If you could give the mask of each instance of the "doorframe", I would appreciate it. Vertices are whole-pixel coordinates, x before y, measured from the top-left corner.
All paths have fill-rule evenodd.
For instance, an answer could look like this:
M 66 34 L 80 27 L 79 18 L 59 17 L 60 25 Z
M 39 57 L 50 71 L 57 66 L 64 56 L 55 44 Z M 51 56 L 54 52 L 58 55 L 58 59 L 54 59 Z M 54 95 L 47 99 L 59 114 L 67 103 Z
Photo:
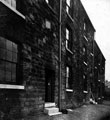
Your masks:
M 45 67 L 45 96 L 45 102 L 52 102 L 52 104 L 55 100 L 55 69 L 51 68 L 53 67 L 47 66 L 49 67 Z M 47 92 L 48 88 L 47 87 L 49 86 L 46 86 L 47 85 L 46 81 L 47 82 L 46 74 L 47 76 L 47 74 L 52 76 L 49 76 L 52 78 L 51 81 L 50 85 L 51 83 L 51 89 L 50 87 L 51 91 L 50 90 L 51 94 L 50 98 L 51 96 L 50 100 L 46 100 L 48 99 L 48 96 L 47 97 L 46 95 L 48 95 L 48 91 Z M 46 73 L 47 72 L 48 72 L 50 73 Z M 48 71 L 52 71 L 50 72 Z

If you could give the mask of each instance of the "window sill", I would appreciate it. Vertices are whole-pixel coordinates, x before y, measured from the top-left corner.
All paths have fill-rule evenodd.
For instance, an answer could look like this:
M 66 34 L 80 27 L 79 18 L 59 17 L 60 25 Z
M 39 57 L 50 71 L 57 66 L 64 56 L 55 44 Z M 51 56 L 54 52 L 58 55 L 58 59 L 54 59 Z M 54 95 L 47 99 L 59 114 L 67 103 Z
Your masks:
M 73 55 L 73 52 L 69 49 L 66 47 L 66 50 Z
M 88 64 L 84 61 L 83 63 L 87 66 Z
M 0 0 L 1 4 L 2 3 L 11 10 L 24 19 L 25 19 L 25 16 L 18 11 L 14 8 L 9 5 L 6 1 L 2 0 Z
M 94 56 L 93 53 L 90 53 L 92 57 Z
M 0 89 L 15 89 L 24 90 L 26 88 L 22 85 L 14 85 L 4 84 L 0 84 Z
M 84 35 L 85 40 L 88 42 L 88 40 L 86 36 Z
M 73 90 L 71 89 L 66 89 L 66 92 L 73 92 Z

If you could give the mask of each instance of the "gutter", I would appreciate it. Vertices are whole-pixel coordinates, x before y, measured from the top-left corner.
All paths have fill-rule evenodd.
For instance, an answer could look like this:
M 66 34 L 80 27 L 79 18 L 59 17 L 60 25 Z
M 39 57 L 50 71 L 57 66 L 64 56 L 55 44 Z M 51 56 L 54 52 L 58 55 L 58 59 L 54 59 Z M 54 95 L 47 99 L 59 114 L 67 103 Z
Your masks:
M 58 50 L 59 54 L 58 52 L 59 58 L 59 77 L 58 81 L 59 85 L 58 100 L 58 105 L 60 112 L 61 110 L 61 83 L 62 85 L 61 76 L 61 42 L 62 44 L 61 35 L 61 22 L 62 18 L 61 20 L 62 12 L 62 0 L 60 0 L 59 4 L 60 2 L 59 7 L 59 52 Z

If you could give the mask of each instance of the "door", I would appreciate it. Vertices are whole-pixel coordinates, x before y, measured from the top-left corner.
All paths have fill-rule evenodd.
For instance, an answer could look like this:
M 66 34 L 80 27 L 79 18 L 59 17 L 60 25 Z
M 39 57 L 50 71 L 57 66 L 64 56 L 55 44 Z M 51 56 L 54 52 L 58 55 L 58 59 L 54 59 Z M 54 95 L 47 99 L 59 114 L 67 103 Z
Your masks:
M 46 68 L 45 71 L 45 102 L 54 102 L 54 94 L 55 80 L 55 74 L 54 70 L 53 70 Z

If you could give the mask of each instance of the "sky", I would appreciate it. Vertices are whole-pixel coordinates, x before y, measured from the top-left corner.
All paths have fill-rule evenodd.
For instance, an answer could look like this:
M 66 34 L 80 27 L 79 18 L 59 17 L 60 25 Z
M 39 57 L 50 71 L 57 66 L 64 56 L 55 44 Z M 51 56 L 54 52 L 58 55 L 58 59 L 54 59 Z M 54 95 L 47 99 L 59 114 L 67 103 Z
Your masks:
M 105 69 L 105 80 L 106 80 L 110 81 L 110 0 L 81 0 L 82 3 L 92 23 L 96 31 L 95 35 L 95 39 L 103 54 L 106 60 Z

